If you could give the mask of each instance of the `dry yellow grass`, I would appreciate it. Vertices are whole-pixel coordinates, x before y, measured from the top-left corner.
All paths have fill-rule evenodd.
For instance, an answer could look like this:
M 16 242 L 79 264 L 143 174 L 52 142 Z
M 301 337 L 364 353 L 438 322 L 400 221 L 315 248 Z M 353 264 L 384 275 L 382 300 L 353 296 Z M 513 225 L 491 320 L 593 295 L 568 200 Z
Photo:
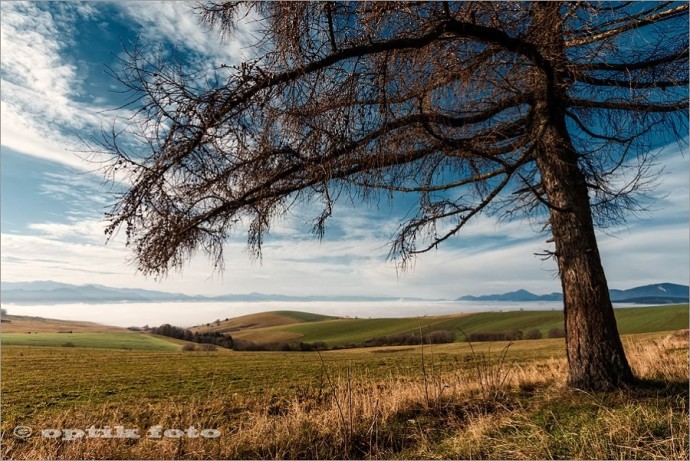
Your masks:
M 78 409 L 45 418 L 42 427 L 81 428 L 124 425 L 141 429 L 144 434 L 147 427 L 217 429 L 223 434 L 217 438 L 106 439 L 85 437 L 71 441 L 33 437 L 24 440 L 3 433 L 2 458 L 35 459 L 234 459 L 432 458 L 537 459 L 565 458 L 612 459 L 688 459 L 688 331 L 626 342 L 628 354 L 638 377 L 656 382 L 614 392 L 591 394 L 563 388 L 566 372 L 565 359 L 541 359 L 517 365 L 499 361 L 500 350 L 491 359 L 476 357 L 473 365 L 440 372 L 433 371 L 429 355 L 425 376 L 394 376 L 380 381 L 324 368 L 323 382 L 289 395 L 251 397 L 225 394 L 194 396 L 185 401 L 150 401 L 135 409 L 112 406 Z

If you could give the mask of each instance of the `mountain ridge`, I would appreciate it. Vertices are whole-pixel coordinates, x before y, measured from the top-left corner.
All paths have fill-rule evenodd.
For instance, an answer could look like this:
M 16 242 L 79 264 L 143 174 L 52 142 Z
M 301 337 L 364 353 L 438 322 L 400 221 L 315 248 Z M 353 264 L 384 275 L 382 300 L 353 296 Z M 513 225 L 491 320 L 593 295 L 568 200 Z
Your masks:
M 138 302 L 142 303 L 169 302 L 271 302 L 316 302 L 320 301 L 351 302 L 396 301 L 400 300 L 417 301 L 447 301 L 443 299 L 432 299 L 416 297 L 373 296 L 353 295 L 329 296 L 299 296 L 261 293 L 229 294 L 214 296 L 190 295 L 135 288 L 119 288 L 96 284 L 75 285 L 50 281 L 35 281 L 31 282 L 0 282 L 0 299 L 3 303 L 18 304 L 61 304 L 74 303 L 99 304 L 117 302 Z M 679 303 L 688 302 L 690 287 L 666 282 L 635 287 L 623 290 L 617 289 L 610 289 L 611 298 L 613 302 L 649 304 Z M 458 297 L 455 301 L 535 302 L 542 301 L 554 302 L 563 300 L 562 294 L 557 292 L 539 295 L 520 289 L 511 292 L 476 296 L 470 295 Z
M 688 302 L 690 288 L 689 286 L 670 283 L 661 283 L 645 285 L 623 290 L 617 289 L 610 289 L 611 302 L 650 304 L 677 303 Z M 564 296 L 560 293 L 552 293 L 544 295 L 537 295 L 525 290 L 520 290 L 499 294 L 494 294 L 475 296 L 469 295 L 460 297 L 455 300 L 460 301 L 497 301 L 520 302 L 547 301 L 562 301 Z
M 262 301 L 305 302 L 330 301 L 345 302 L 386 301 L 408 300 L 413 301 L 437 301 L 441 299 L 430 299 L 414 297 L 372 296 L 353 295 L 331 296 L 296 296 L 277 294 L 268 294 L 255 292 L 242 294 L 229 294 L 213 296 L 190 295 L 142 289 L 108 287 L 103 285 L 93 284 L 75 285 L 50 281 L 35 281 L 33 282 L 0 282 L 0 299 L 3 303 L 18 304 L 63 304 L 74 303 L 97 304 L 113 302 L 217 302 L 221 301 L 234 302 L 258 302 Z

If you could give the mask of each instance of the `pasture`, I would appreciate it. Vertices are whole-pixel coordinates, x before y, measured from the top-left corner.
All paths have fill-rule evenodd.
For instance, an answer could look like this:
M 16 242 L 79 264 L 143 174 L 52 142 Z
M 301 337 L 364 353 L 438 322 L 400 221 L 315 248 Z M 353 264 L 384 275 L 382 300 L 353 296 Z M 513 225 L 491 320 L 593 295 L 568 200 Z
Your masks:
M 2 353 L 3 458 L 101 459 L 106 458 L 402 458 L 644 458 L 685 459 L 688 453 L 687 331 L 627 335 L 622 337 L 633 368 L 645 380 L 639 388 L 608 393 L 584 394 L 563 389 L 565 367 L 563 339 L 547 339 L 501 343 L 457 343 L 429 346 L 375 348 L 305 353 L 291 352 L 196 352 L 49 347 L 5 345 Z M 86 428 L 92 426 L 154 427 L 216 428 L 224 434 L 219 440 L 55 440 L 38 437 L 19 439 L 11 433 L 16 426 Z
M 106 332 L 126 332 L 127 330 L 123 328 L 89 322 L 69 320 L 50 319 L 46 318 L 27 316 L 11 315 L 3 316 L 1 327 L 3 333 L 25 333 L 30 332 L 35 333 L 50 332 L 55 333 L 63 331 L 99 333 Z
M 63 333 L 47 332 L 25 333 L 2 333 L 2 347 L 14 345 L 60 347 L 66 350 L 67 354 L 82 353 L 69 350 L 73 348 L 97 348 L 110 349 L 167 351 L 179 350 L 180 346 L 167 338 L 158 337 L 143 333 L 124 331 L 115 332 L 81 332 Z
M 612 392 L 584 393 L 564 388 L 567 370 L 562 339 L 467 343 L 457 334 L 455 343 L 303 352 L 181 351 L 182 341 L 119 329 L 92 331 L 62 333 L 70 324 L 36 319 L 45 329 L 36 333 L 6 333 L 3 322 L 2 347 L 2 459 L 229 459 L 437 458 L 532 459 L 536 458 L 643 459 L 688 459 L 688 329 L 688 309 L 686 305 L 615 310 L 628 358 L 640 382 L 636 386 Z M 236 332 L 264 336 L 269 332 L 297 335 L 303 341 L 326 340 L 332 345 L 352 343 L 381 335 L 441 329 L 474 332 L 537 328 L 545 330 L 562 324 L 561 312 L 532 311 L 399 319 L 336 319 L 277 312 L 234 319 Z M 92 438 L 45 438 L 40 430 L 74 428 L 76 432 L 105 426 L 215 429 L 220 433 L 219 439 L 185 438 L 142 439 Z M 16 436 L 15 428 L 33 428 L 33 436 Z
M 417 334 L 421 328 L 424 333 L 441 330 L 446 330 L 454 333 L 456 342 L 464 340 L 464 333 L 491 332 L 514 330 L 526 331 L 537 328 L 545 338 L 551 328 L 563 328 L 563 313 L 559 311 L 514 311 L 512 312 L 487 312 L 438 316 L 428 316 L 417 318 L 377 318 L 369 319 L 359 318 L 319 319 L 301 322 L 292 317 L 283 321 L 279 320 L 282 316 L 279 312 L 240 317 L 249 328 L 236 328 L 231 331 L 215 326 L 208 327 L 202 326 L 195 328 L 199 331 L 227 331 L 231 336 L 260 343 L 265 343 L 282 341 L 324 342 L 330 347 L 361 343 L 371 338 L 391 335 L 410 334 Z M 614 311 L 617 319 L 619 332 L 623 334 L 665 331 L 687 328 L 689 316 L 688 305 L 619 308 Z M 271 314 L 271 326 L 266 326 L 266 314 Z M 238 321 L 231 324 L 237 327 Z

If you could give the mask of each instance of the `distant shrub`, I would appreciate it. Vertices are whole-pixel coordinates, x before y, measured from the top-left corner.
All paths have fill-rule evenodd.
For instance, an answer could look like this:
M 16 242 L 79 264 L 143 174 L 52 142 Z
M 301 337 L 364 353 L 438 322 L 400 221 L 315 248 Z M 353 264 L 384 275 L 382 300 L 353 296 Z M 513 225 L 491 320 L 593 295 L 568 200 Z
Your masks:
M 168 324 L 164 324 L 150 329 L 151 333 L 202 344 L 211 344 L 225 348 L 232 349 L 234 344 L 233 338 L 231 336 L 218 332 L 208 332 L 204 333 L 194 332 L 183 328 L 172 326 Z
M 326 350 L 328 347 L 326 343 L 322 341 L 317 341 L 311 344 L 313 345 L 314 350 Z
M 256 351 L 260 350 L 258 345 L 252 341 L 246 340 L 236 339 L 234 343 L 233 349 L 237 351 Z
M 194 351 L 196 350 L 196 346 L 195 345 L 190 343 L 183 344 L 182 351 Z
M 542 334 L 540 330 L 536 329 L 532 329 L 528 331 L 524 334 L 524 339 L 528 339 L 532 340 L 536 339 L 540 339 L 542 338 Z
M 510 341 L 521 340 L 524 336 L 522 331 L 518 330 L 507 330 L 509 331 L 493 332 L 477 332 L 469 334 L 467 338 L 468 342 L 477 342 L 500 341 Z
M 327 350 L 328 348 L 326 343 L 320 341 L 312 343 L 301 342 L 297 343 L 278 342 L 268 343 L 257 343 L 246 340 L 236 339 L 234 343 L 233 349 L 237 351 L 273 351 L 278 352 L 301 351 L 303 352 L 308 351 Z
M 76 347 L 74 343 L 70 342 L 66 342 L 62 344 L 62 347 Z
M 560 328 L 556 327 L 551 329 L 548 332 L 548 337 L 551 338 L 564 338 L 565 336 L 565 332 L 563 328 Z
M 428 344 L 433 344 L 452 343 L 454 340 L 454 334 L 452 331 L 444 330 L 436 330 L 438 331 L 433 331 L 423 336 L 424 342 Z
M 419 336 L 412 334 L 399 334 L 395 335 L 376 337 L 369 339 L 355 346 L 358 347 L 371 347 L 390 346 L 413 345 L 419 345 L 421 342 Z M 444 330 L 437 330 L 425 334 L 422 336 L 424 344 L 433 344 L 450 343 L 454 341 L 454 335 L 452 331 Z
M 217 347 L 215 345 L 211 344 L 200 344 L 197 346 L 197 350 L 202 351 L 209 352 L 218 350 L 217 349 Z

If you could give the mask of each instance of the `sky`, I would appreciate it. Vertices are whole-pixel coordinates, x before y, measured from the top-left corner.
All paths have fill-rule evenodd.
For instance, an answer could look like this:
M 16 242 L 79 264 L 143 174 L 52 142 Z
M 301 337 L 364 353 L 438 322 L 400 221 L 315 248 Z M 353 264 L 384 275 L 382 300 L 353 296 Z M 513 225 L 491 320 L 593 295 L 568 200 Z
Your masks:
M 321 243 L 309 233 L 310 210 L 297 210 L 275 226 L 266 241 L 262 261 L 251 260 L 246 248 L 246 236 L 239 232 L 227 241 L 225 272 L 216 274 L 204 254 L 195 256 L 184 270 L 159 280 L 137 274 L 120 235 L 106 244 L 104 213 L 113 201 L 112 189 L 103 181 L 97 158 L 87 155 L 85 141 L 131 116 L 130 109 L 122 108 L 122 89 L 107 71 L 123 54 L 123 45 L 137 39 L 170 45 L 200 62 L 235 64 L 252 53 L 247 44 L 252 33 L 251 20 L 241 26 L 237 36 L 220 41 L 216 33 L 199 25 L 188 2 L 166 2 L 0 2 L 1 40 L 0 186 L 1 247 L 0 276 L 4 282 L 47 280 L 77 284 L 94 284 L 208 295 L 256 292 L 292 295 L 352 295 L 453 298 L 469 294 L 499 293 L 523 288 L 539 294 L 561 291 L 554 262 L 534 255 L 549 248 L 548 237 L 527 221 L 502 222 L 480 215 L 457 236 L 434 251 L 419 256 L 411 268 L 401 273 L 387 257 L 391 238 L 404 211 L 383 202 L 364 207 L 339 206 Z M 610 287 L 622 289 L 658 282 L 689 283 L 689 175 L 687 149 L 672 144 L 659 152 L 661 179 L 651 211 L 639 216 L 630 216 L 626 224 L 598 233 L 600 250 Z

